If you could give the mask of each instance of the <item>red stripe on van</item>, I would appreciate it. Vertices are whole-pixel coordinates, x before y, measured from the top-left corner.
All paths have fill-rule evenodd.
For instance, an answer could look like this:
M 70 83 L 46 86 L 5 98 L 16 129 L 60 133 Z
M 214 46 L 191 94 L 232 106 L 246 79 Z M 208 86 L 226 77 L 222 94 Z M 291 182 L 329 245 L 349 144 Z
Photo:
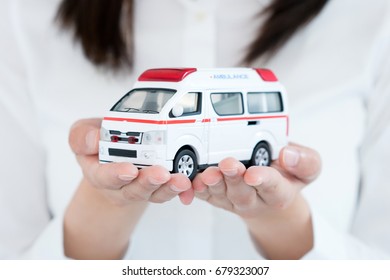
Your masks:
M 177 120 L 179 119 L 169 120 L 156 120 L 140 119 L 126 118 L 108 117 L 104 117 L 104 120 L 111 121 L 133 122 L 136 123 L 159 124 L 174 124 L 195 123 L 197 119 L 183 119 Z M 288 137 L 289 131 L 289 117 L 286 115 L 279 115 L 275 116 L 260 116 L 238 117 L 233 117 L 217 118 L 217 121 L 225 121 L 248 120 L 269 119 L 276 118 L 286 118 L 287 125 L 286 128 L 286 134 Z M 205 118 L 207 119 L 202 119 L 202 123 L 212 122 L 210 118 Z
M 126 118 L 108 117 L 104 117 L 104 120 L 111 121 L 117 121 L 128 122 L 141 123 L 158 124 L 162 124 L 166 122 L 162 121 L 152 120 L 142 119 L 138 119 Z
M 186 120 L 168 120 L 164 122 L 167 124 L 177 124 L 190 123 L 194 123 L 197 121 L 194 119 L 188 119 Z
M 111 121 L 116 121 L 129 122 L 138 123 L 157 124 L 177 124 L 190 123 L 194 123 L 197 121 L 194 119 L 190 119 L 176 120 L 178 119 L 172 120 L 155 120 L 141 119 L 125 118 L 109 117 L 105 117 L 104 120 Z
M 218 118 L 217 121 L 229 121 L 246 120 L 244 121 L 253 120 L 263 119 L 282 118 L 286 118 L 286 136 L 290 135 L 289 134 L 289 119 L 288 115 L 279 115 L 275 116 L 260 116 L 242 117 L 234 117 Z
M 286 115 L 277 115 L 275 116 L 257 116 L 239 117 L 233 117 L 217 118 L 217 121 L 227 121 L 244 120 L 253 120 L 262 119 L 279 118 L 287 118 L 288 120 L 288 116 Z

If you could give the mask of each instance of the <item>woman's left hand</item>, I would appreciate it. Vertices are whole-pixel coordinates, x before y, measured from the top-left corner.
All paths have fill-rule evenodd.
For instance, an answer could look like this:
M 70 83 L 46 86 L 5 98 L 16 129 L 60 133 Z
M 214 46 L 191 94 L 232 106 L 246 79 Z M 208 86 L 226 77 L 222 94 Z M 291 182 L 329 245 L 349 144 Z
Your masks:
M 299 190 L 314 180 L 320 172 L 321 164 L 319 154 L 312 149 L 293 144 L 291 144 L 281 150 L 279 159 L 273 162 L 271 167 L 261 166 L 253 166 L 247 169 L 242 163 L 232 158 L 227 158 L 220 162 L 218 167 L 210 167 L 196 177 L 192 183 L 197 197 L 207 201 L 213 205 L 235 213 L 244 219 L 260 251 L 268 258 L 287 259 L 300 258 L 313 247 L 313 237 L 310 210 Z

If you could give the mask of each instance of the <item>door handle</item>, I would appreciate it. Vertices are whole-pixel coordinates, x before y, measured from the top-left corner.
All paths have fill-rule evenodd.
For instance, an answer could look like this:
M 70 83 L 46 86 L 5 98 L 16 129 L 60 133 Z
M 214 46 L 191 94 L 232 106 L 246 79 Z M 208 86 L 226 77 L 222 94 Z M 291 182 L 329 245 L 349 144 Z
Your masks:
M 260 122 L 261 121 L 248 121 L 248 125 L 258 125 Z

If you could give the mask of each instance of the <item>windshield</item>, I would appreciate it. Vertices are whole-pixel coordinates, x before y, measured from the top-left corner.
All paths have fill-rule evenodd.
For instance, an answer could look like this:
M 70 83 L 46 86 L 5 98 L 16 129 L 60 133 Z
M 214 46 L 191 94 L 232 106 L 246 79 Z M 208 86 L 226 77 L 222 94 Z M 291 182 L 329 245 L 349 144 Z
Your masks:
M 162 89 L 134 89 L 125 95 L 111 110 L 112 111 L 122 112 L 137 113 L 143 113 L 158 114 L 162 109 L 168 100 L 175 94 L 176 90 Z

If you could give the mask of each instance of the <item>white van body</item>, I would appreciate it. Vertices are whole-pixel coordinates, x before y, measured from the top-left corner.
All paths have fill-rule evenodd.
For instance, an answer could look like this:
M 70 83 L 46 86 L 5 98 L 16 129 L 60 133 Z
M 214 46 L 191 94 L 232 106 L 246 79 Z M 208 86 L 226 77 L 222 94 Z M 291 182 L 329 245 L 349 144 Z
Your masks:
M 285 90 L 271 71 L 266 69 L 235 68 L 198 69 L 194 68 L 165 68 L 147 70 L 140 76 L 133 89 L 114 105 L 102 122 L 99 158 L 101 162 L 130 162 L 141 168 L 145 166 L 160 165 L 171 171 L 184 173 L 192 179 L 198 170 L 216 164 L 226 157 L 232 157 L 252 165 L 269 165 L 271 161 L 277 158 L 282 147 L 287 144 L 288 126 L 287 102 Z

